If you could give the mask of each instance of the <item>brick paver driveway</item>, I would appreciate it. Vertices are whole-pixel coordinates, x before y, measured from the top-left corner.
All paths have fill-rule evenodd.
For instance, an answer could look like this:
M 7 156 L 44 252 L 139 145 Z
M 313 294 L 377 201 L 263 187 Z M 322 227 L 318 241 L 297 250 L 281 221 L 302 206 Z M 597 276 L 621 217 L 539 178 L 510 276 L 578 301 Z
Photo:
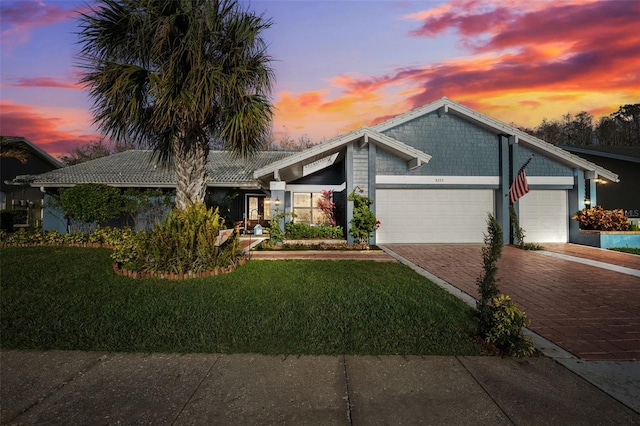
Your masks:
M 640 277 L 617 272 L 549 256 L 539 252 L 521 250 L 512 246 L 506 246 L 498 265 L 499 288 L 501 292 L 510 296 L 531 320 L 530 329 L 580 358 L 590 360 L 640 360 Z M 384 246 L 472 296 L 478 298 L 476 282 L 482 271 L 481 245 L 455 245 L 437 244 L 421 245 L 396 244 Z M 640 257 L 626 254 L 587 248 L 582 249 L 577 245 L 549 245 L 549 250 L 640 270 Z

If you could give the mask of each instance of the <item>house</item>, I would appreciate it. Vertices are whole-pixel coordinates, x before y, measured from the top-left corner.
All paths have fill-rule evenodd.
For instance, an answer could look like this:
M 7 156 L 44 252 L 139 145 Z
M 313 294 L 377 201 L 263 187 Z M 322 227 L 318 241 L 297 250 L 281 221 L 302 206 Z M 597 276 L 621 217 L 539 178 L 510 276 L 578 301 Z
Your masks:
M 295 213 L 295 220 L 316 223 L 322 216 L 315 203 L 323 190 L 331 190 L 337 206 L 336 219 L 347 231 L 353 211 L 347 195 L 356 189 L 375 201 L 372 207 L 381 224 L 371 243 L 482 243 L 486 229 L 487 213 L 494 214 L 505 231 L 505 242 L 510 241 L 507 191 L 520 167 L 533 156 L 526 170 L 531 191 L 514 204 L 529 242 L 568 242 L 579 233 L 578 224 L 569 217 L 576 211 L 597 200 L 595 179 L 618 182 L 618 176 L 609 170 L 446 98 L 434 102 L 370 127 L 364 127 L 297 153 L 260 152 L 246 163 L 226 152 L 211 152 L 209 160 L 209 190 L 221 194 L 236 190 L 241 194 L 232 216 L 238 220 L 266 222 L 279 212 Z M 49 191 L 83 182 L 96 182 L 123 187 L 176 187 L 172 173 L 154 164 L 150 152 L 133 150 L 37 176 L 32 184 Z
M 531 191 L 515 203 L 515 207 L 528 242 L 568 242 L 579 235 L 578 224 L 570 219 L 572 214 L 585 206 L 585 202 L 597 203 L 595 179 L 619 182 L 616 174 L 602 167 L 446 98 L 434 102 L 371 127 L 366 127 L 331 140 L 256 170 L 253 175 L 272 196 L 284 201 L 285 210 L 297 211 L 299 194 L 315 194 L 322 188 L 334 189 L 338 201 L 345 205 L 346 223 L 351 215 L 349 203 L 345 203 L 346 195 L 358 187 L 374 200 L 373 207 L 381 225 L 375 236 L 375 243 L 482 243 L 486 229 L 487 213 L 493 213 L 505 231 L 505 242 L 510 241 L 507 193 L 515 175 L 528 158 L 534 156 L 526 170 Z M 343 161 L 344 182 L 329 185 L 322 178 L 323 174 L 332 175 L 327 168 L 339 161 Z
M 14 180 L 18 175 L 39 174 L 64 167 L 62 163 L 23 137 L 2 137 L 2 146 L 3 154 L 0 160 L 0 210 L 19 211 L 24 212 L 24 223 L 14 223 L 14 227 L 19 226 L 40 225 L 42 218 L 43 193 L 37 188 L 31 187 L 27 181 Z M 7 154 L 12 150 L 15 154 Z
M 635 221 L 640 221 L 640 147 L 632 147 L 628 146 L 620 147 L 591 146 L 585 147 L 563 146 L 562 148 L 585 159 L 599 164 L 608 169 L 616 171 L 620 178 L 620 183 L 611 186 L 604 181 L 597 180 L 598 193 L 597 204 L 608 210 L 615 209 L 622 209 L 626 212 L 627 216 Z

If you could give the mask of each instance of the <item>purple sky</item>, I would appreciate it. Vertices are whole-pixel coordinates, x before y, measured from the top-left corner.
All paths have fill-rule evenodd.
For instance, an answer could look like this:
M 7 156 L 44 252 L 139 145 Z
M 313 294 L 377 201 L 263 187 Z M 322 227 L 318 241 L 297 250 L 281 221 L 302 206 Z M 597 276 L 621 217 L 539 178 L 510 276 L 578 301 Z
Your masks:
M 588 111 L 598 118 L 615 111 L 621 105 L 640 101 L 640 1 L 494 1 L 454 0 L 441 1 L 255 1 L 243 4 L 273 20 L 275 25 L 265 33 L 277 78 L 273 96 L 276 113 L 273 128 L 276 139 L 286 134 L 295 139 L 305 135 L 317 142 L 406 111 L 445 96 L 505 122 L 534 127 L 544 118 L 557 119 L 568 112 Z M 55 156 L 99 137 L 92 123 L 88 93 L 78 86 L 79 74 L 75 57 L 78 51 L 76 14 L 86 3 L 77 0 L 1 1 L 0 131 L 3 135 L 24 136 Z

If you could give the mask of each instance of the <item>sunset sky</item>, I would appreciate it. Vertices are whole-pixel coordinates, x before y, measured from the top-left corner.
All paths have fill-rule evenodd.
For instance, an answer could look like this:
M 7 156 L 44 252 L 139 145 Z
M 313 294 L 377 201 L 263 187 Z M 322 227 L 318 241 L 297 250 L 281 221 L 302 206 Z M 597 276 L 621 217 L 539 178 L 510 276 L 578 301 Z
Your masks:
M 242 3 L 273 20 L 273 26 L 265 34 L 277 79 L 272 95 L 275 111 L 273 127 L 276 138 L 285 133 L 295 139 L 306 134 L 314 143 L 415 108 L 445 96 L 509 124 L 536 126 L 543 118 L 558 119 L 565 113 L 589 112 L 598 118 L 616 111 L 621 104 L 640 103 L 640 1 L 539 0 L 363 1 L 255 1 Z M 1 26 L 0 133 L 7 136 L 23 136 L 55 156 L 100 137 L 92 121 L 87 91 L 78 85 L 80 72 L 77 66 L 77 11 L 86 9 L 85 2 L 73 0 L 12 1 L 2 0 L 0 7 Z

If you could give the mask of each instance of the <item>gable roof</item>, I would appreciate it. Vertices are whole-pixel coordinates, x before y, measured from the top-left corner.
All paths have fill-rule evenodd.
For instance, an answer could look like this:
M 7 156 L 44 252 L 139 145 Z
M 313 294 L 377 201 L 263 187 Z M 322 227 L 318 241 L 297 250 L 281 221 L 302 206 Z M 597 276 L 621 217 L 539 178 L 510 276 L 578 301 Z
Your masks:
M 64 187 L 73 186 L 80 183 L 101 183 L 118 187 L 155 187 L 170 188 L 176 186 L 175 174 L 172 169 L 163 167 L 158 164 L 151 150 L 130 150 L 115 154 L 34 176 L 29 177 L 32 186 L 39 187 Z M 245 160 L 230 152 L 224 151 L 211 151 L 208 157 L 208 187 L 232 187 L 257 188 L 258 186 L 252 176 L 254 170 L 293 154 L 289 152 L 275 152 L 267 151 L 259 152 Z
M 27 149 L 39 157 L 47 163 L 56 168 L 64 167 L 63 163 L 46 152 L 36 145 L 31 142 L 27 139 L 23 137 L 11 136 L 3 136 L 4 141 L 10 144 L 20 144 L 25 145 Z
M 586 154 L 606 158 L 636 163 L 640 163 L 640 146 L 560 146 L 565 150 L 579 154 Z
M 373 131 L 382 132 L 427 114 L 437 111 L 440 115 L 449 113 L 458 116 L 498 135 L 503 134 L 514 138 L 514 142 L 518 143 L 566 165 L 588 171 L 594 171 L 598 176 L 615 182 L 619 182 L 617 174 L 558 147 L 548 143 L 529 134 L 453 101 L 444 97 L 439 100 L 391 118 L 372 127 Z
M 348 144 L 352 142 L 358 142 L 363 146 L 368 143 L 372 143 L 384 150 L 406 161 L 411 170 L 429 162 L 431 156 L 419 150 L 365 126 L 359 129 L 337 137 L 302 151 L 276 162 L 255 170 L 253 177 L 264 183 L 270 180 L 276 180 L 293 181 L 304 176 L 304 166 L 320 161 L 339 152 Z

